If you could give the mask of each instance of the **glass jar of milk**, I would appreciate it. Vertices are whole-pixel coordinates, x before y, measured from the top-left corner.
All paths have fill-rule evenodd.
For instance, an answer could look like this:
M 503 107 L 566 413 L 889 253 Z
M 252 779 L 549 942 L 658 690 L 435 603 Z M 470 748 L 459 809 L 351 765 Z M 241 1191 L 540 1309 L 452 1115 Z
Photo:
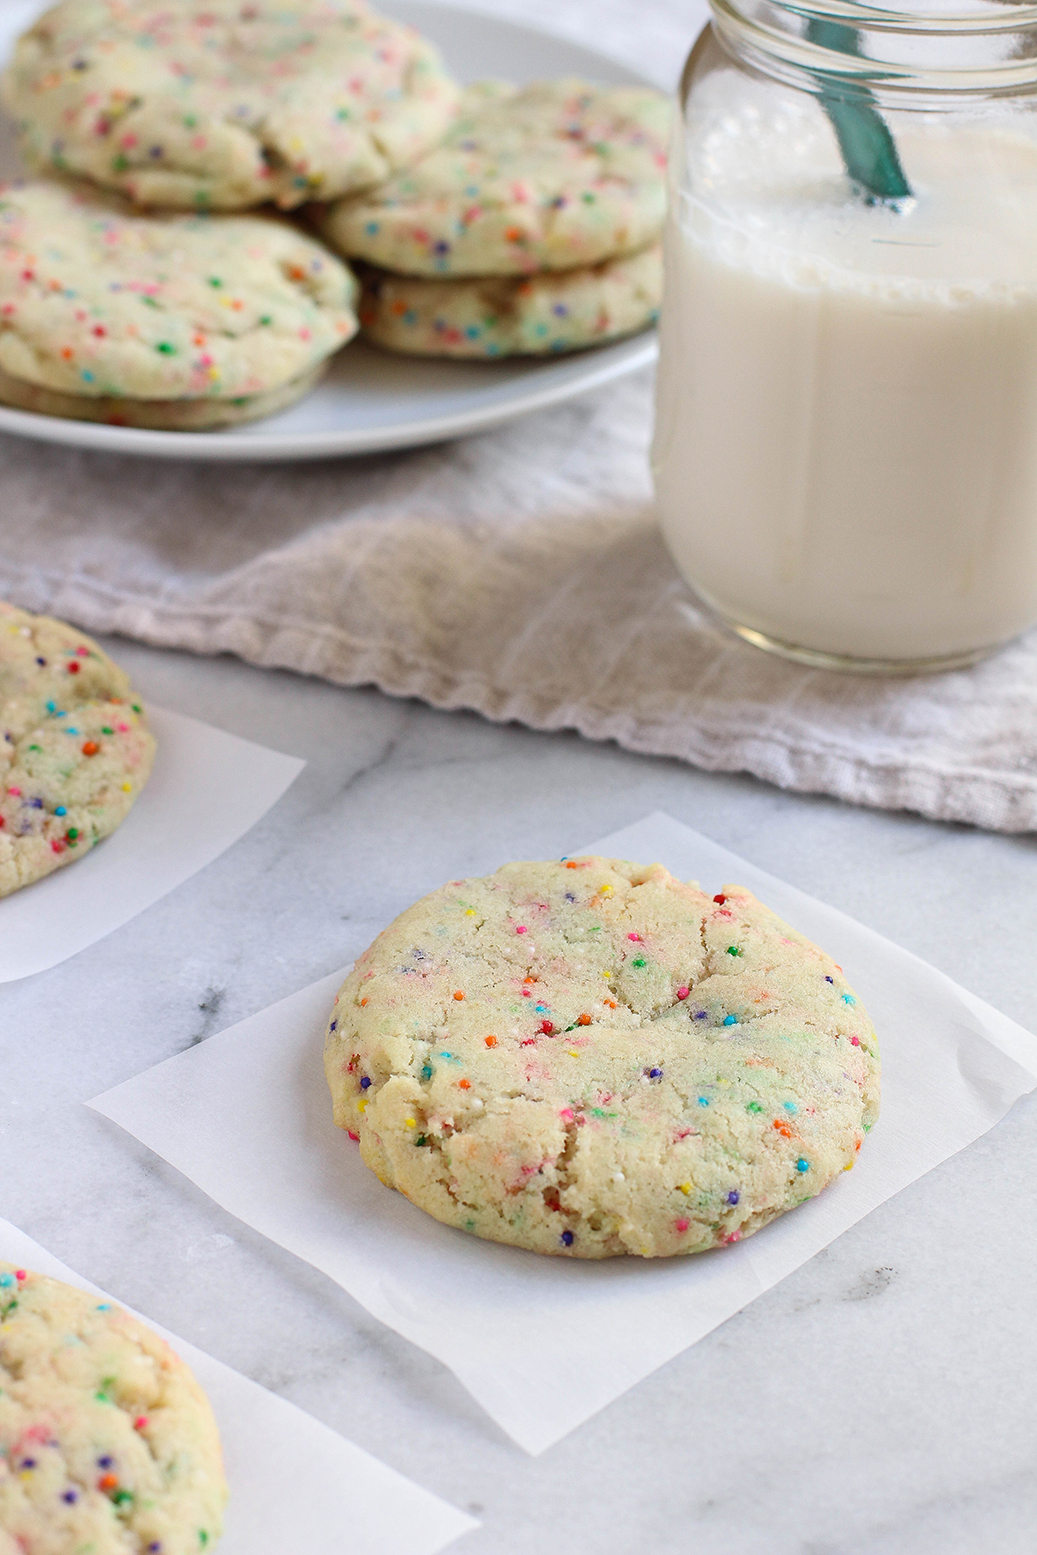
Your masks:
M 746 640 L 815 665 L 881 673 L 952 667 L 977 659 L 1037 620 L 1037 5 L 991 4 L 956 13 L 883 11 L 838 0 L 712 0 L 713 19 L 691 53 L 680 90 L 683 119 L 674 144 L 653 464 L 662 529 L 678 566 L 701 600 Z

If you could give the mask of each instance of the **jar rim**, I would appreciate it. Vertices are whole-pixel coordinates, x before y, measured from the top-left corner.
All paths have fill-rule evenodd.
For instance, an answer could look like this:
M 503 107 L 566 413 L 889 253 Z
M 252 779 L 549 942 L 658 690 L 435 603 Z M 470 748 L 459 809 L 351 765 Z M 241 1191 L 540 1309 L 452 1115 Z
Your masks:
M 1037 28 L 1037 4 L 992 6 L 989 10 L 977 10 L 974 0 L 962 12 L 892 10 L 853 0 L 709 0 L 714 33 L 728 54 L 760 72 L 816 94 L 840 82 L 865 88 L 879 101 L 894 106 L 938 108 L 952 98 L 965 102 L 985 98 L 1037 95 L 1037 50 L 1032 47 Z M 845 52 L 818 38 L 820 23 L 866 43 Z M 1012 37 L 1027 39 L 1027 48 L 1013 50 Z
M 987 34 L 1018 33 L 1037 27 L 1037 4 L 1018 5 L 993 3 L 986 7 L 970 5 L 959 10 L 906 10 L 872 5 L 855 0 L 770 0 L 775 9 L 813 20 L 829 21 L 875 32 L 896 32 L 958 36 L 964 33 Z

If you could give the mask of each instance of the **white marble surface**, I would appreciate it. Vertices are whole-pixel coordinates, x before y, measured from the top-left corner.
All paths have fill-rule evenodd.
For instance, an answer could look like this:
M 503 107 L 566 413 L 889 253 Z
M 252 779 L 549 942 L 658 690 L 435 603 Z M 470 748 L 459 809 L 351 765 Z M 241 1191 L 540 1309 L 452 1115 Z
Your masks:
M 109 939 L 52 972 L 0 989 L 0 1210 L 78 1270 L 206 1350 L 296 1402 L 418 1481 L 484 1519 L 457 1549 L 484 1555 L 1033 1555 L 1037 1519 L 1034 1290 L 1037 1286 L 1037 1100 L 1024 1100 L 994 1132 L 870 1216 L 807 1266 L 536 1461 L 508 1443 L 443 1367 L 380 1326 L 327 1279 L 242 1227 L 82 1101 L 343 964 L 401 907 L 445 879 L 520 856 L 561 854 L 659 807 L 881 930 L 1032 1029 L 1037 846 L 1033 838 L 994 836 L 777 792 L 749 779 L 709 775 L 560 735 L 542 735 L 221 661 L 203 661 L 119 643 L 118 653 L 148 697 L 308 759 L 308 768 L 275 810 L 228 853 Z M 671 0 L 481 0 L 485 7 L 615 49 L 661 80 L 673 81 L 703 10 Z
M 219 660 L 205 661 L 118 643 L 118 653 L 150 697 L 308 759 L 304 774 L 262 824 L 207 869 L 107 940 L 52 972 L 0 989 L 0 1211 L 85 1275 L 351 1437 L 421 1483 L 481 1516 L 485 1526 L 462 1542 L 467 1555 L 660 1555 L 691 1550 L 707 1555 L 1022 1555 L 1033 1551 L 1037 1254 L 1037 1102 L 1024 1100 L 998 1129 L 866 1219 L 810 1264 L 536 1461 L 509 1444 L 440 1364 L 381 1327 L 332 1283 L 243 1227 L 81 1102 L 344 963 L 397 911 L 443 879 L 521 855 L 558 855 L 659 807 L 890 935 L 1031 1027 L 1037 883 L 1034 839 L 993 836 L 776 792 L 750 779 L 709 775 L 560 735 L 542 735 Z

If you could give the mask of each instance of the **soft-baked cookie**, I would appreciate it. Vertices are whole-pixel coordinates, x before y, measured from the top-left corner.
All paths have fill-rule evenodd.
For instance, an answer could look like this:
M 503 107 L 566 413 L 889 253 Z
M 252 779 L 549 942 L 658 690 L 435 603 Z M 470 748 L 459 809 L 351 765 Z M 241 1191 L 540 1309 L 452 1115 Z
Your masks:
M 81 857 L 124 820 L 150 773 L 155 749 L 141 702 L 134 695 L 127 676 L 89 638 L 64 622 L 30 614 L 0 601 L 0 898 Z
M 122 191 L 138 203 L 183 209 L 240 209 L 270 200 L 287 209 L 308 199 L 336 197 L 374 184 L 436 144 L 455 113 L 459 95 L 434 46 L 416 32 L 371 12 L 362 0 L 181 0 L 66 0 L 44 14 L 19 42 L 2 83 L 3 101 L 18 122 L 23 156 L 31 168 L 81 176 Z
M 566 270 L 638 251 L 657 239 L 664 221 L 666 198 L 664 175 L 671 108 L 668 98 L 648 87 L 603 87 L 564 78 L 518 88 L 489 83 L 467 89 L 461 115 L 440 147 L 378 189 L 335 204 L 316 217 L 321 230 L 336 250 L 402 274 L 461 277 L 530 274 L 539 270 Z
M 645 328 L 657 319 L 662 289 L 661 247 L 656 245 L 640 254 L 566 272 L 544 272 L 527 278 L 505 277 L 464 280 L 439 280 L 398 276 L 372 269 L 365 272 L 360 317 L 364 333 L 381 346 L 407 354 L 493 359 L 516 354 L 556 354 L 601 344 Z
M 158 1336 L 118 1307 L 58 1281 L 0 1261 L 0 1555 L 194 1555 L 213 1548 L 219 1536 L 227 1496 L 218 1433 L 209 1403 L 190 1370 Z
M 325 1065 L 337 1123 L 358 1140 L 364 1161 L 385 1181 L 441 1221 L 488 1238 L 543 1252 L 590 1258 L 691 1253 L 739 1240 L 821 1190 L 849 1166 L 878 1113 L 879 1065 L 873 1028 L 836 964 L 738 886 L 711 898 L 661 868 L 590 857 L 554 863 L 515 863 L 486 878 L 451 882 L 403 913 L 359 959 L 336 998 L 326 1038 Z
M 288 408 L 308 393 L 323 377 L 328 364 L 322 362 L 316 368 L 272 391 L 233 399 L 135 400 L 117 396 L 90 398 L 41 387 L 9 376 L 0 369 L 0 404 L 42 415 L 96 422 L 116 426 L 180 432 L 213 430 L 268 417 Z
M 214 424 L 266 413 L 303 393 L 324 361 L 354 334 L 356 282 L 346 266 L 320 244 L 278 216 L 140 216 L 120 198 L 82 185 L 35 182 L 0 187 L 0 373 L 0 397 L 24 406 L 27 400 L 4 385 L 11 379 L 75 399 L 66 414 L 92 415 L 90 409 L 75 410 L 75 400 L 206 401 L 211 409 L 178 422 L 142 420 L 142 424 Z

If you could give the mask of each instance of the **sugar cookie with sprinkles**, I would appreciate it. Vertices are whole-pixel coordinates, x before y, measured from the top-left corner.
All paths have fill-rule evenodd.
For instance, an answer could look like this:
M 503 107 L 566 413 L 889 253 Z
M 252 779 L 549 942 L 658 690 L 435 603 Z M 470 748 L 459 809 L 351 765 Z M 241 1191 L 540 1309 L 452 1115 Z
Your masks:
M 326 364 L 320 365 L 277 389 L 234 399 L 135 400 L 117 396 L 89 397 L 68 394 L 13 378 L 0 369 L 0 403 L 36 414 L 97 422 L 108 425 L 180 432 L 206 432 L 268 417 L 290 407 L 319 383 Z
M 122 823 L 150 775 L 155 747 L 142 703 L 133 693 L 128 677 L 91 639 L 64 622 L 30 614 L 0 601 L 0 898 L 77 860 Z
M 640 254 L 566 272 L 544 272 L 531 277 L 502 277 L 479 280 L 438 280 L 397 276 L 371 269 L 364 271 L 360 315 L 363 333 L 382 347 L 406 354 L 486 359 L 518 355 L 557 354 L 595 346 L 638 332 L 657 320 L 662 290 L 662 255 L 658 244 Z
M 329 359 L 356 331 L 356 280 L 345 265 L 315 240 L 278 216 L 141 216 L 120 198 L 82 185 L 34 182 L 0 187 L 0 400 L 43 412 L 147 426 L 210 426 L 246 420 L 281 408 L 307 391 Z
M 457 109 L 459 90 L 446 72 L 437 49 L 413 30 L 372 12 L 362 0 L 214 0 L 156 5 L 153 0 L 66 0 L 45 13 L 20 40 L 2 82 L 2 99 L 18 123 L 22 155 L 31 169 L 86 177 L 146 205 L 184 209 L 241 209 L 269 201 L 289 209 L 308 199 L 337 197 L 373 185 L 421 155 L 441 138 Z
M 461 115 L 440 147 L 371 193 L 337 202 L 316 218 L 327 240 L 340 252 L 401 274 L 462 277 L 531 274 L 540 270 L 565 270 L 636 252 L 658 239 L 666 208 L 665 166 L 672 105 L 664 95 L 647 87 L 604 87 L 570 79 L 537 82 L 522 89 L 488 82 L 467 89 Z
M 713 898 L 656 866 L 586 856 L 555 863 L 515 863 L 486 878 L 453 881 L 401 914 L 359 959 L 337 996 L 326 1036 L 325 1067 L 337 1124 L 358 1141 L 364 1162 L 384 1181 L 450 1227 L 543 1253 L 588 1258 L 690 1254 L 736 1242 L 818 1193 L 851 1166 L 878 1113 L 879 1069 L 876 1035 L 836 963 L 740 887 L 727 885 Z
M 218 1432 L 208 1400 L 190 1370 L 161 1338 L 119 1307 L 59 1281 L 0 1261 L 0 1555 L 193 1555 L 216 1547 L 227 1497 Z

